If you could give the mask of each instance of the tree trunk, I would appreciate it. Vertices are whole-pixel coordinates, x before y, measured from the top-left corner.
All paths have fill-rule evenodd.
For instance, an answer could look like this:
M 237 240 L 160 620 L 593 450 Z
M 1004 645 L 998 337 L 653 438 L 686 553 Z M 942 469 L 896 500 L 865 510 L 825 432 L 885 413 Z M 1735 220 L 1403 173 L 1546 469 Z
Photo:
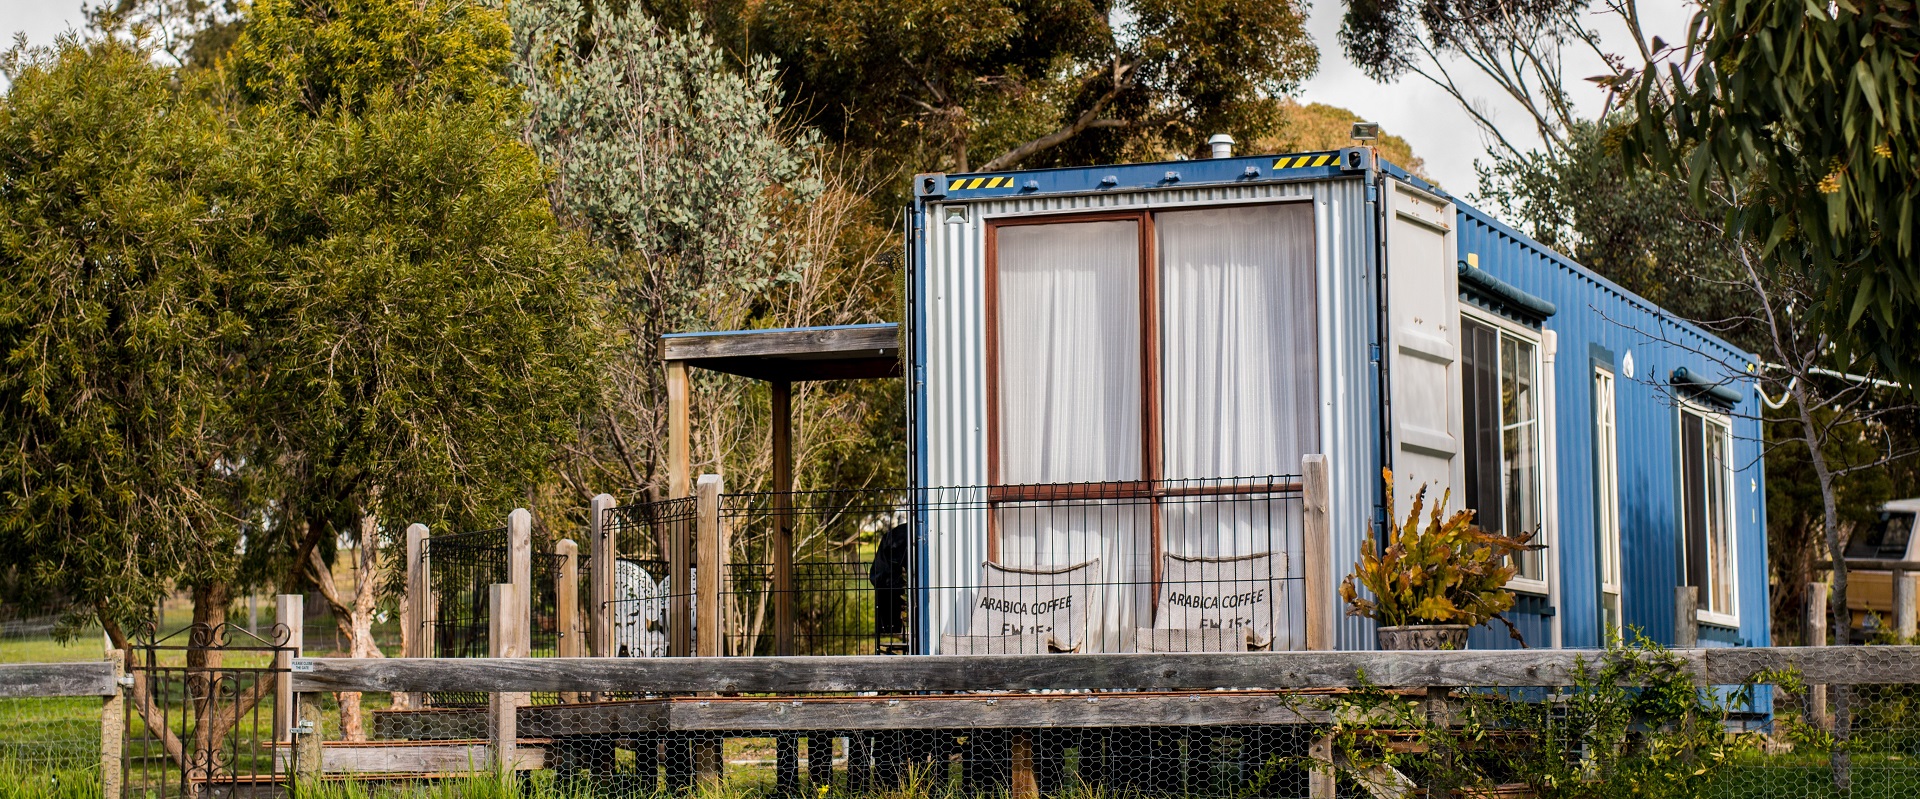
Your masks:
M 1822 446 L 1825 438 L 1812 415 L 1812 405 L 1803 381 L 1797 383 L 1794 392 L 1804 440 L 1809 450 L 1809 461 L 1814 469 L 1822 500 L 1822 527 L 1832 567 L 1831 624 L 1834 646 L 1849 645 L 1851 616 L 1847 596 L 1847 568 L 1838 520 L 1836 478 L 1828 464 Z M 1850 757 L 1848 740 L 1850 736 L 1850 686 L 1834 685 L 1829 688 L 1834 741 L 1829 760 L 1835 792 L 1845 795 L 1850 789 Z
M 187 678 L 193 723 L 193 753 L 207 753 L 225 730 L 218 730 L 211 714 L 222 704 L 214 692 L 228 688 L 215 674 L 223 666 L 224 654 L 219 646 L 224 635 L 220 628 L 226 623 L 227 609 L 230 599 L 230 586 L 223 580 L 191 586 L 193 623 L 196 629 L 205 631 L 206 638 L 190 641 L 186 654 Z
M 371 629 L 380 579 L 380 558 L 377 515 L 370 509 L 363 509 L 360 515 L 357 548 L 355 593 L 349 615 L 349 656 L 356 658 L 370 658 L 383 656 L 375 642 Z M 340 692 L 339 697 L 343 738 L 349 741 L 365 741 L 366 735 L 361 692 Z

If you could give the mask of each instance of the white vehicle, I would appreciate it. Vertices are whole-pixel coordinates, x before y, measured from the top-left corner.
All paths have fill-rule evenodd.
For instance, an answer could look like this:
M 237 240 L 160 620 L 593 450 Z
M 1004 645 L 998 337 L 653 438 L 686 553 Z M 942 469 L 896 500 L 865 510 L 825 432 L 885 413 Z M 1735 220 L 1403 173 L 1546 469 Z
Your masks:
M 1847 561 L 1866 560 L 1910 561 L 1920 559 L 1912 533 L 1916 516 L 1920 511 L 1920 497 L 1887 502 L 1880 507 L 1879 521 L 1871 527 L 1854 535 L 1845 552 Z M 1891 573 L 1885 570 L 1849 569 L 1847 600 L 1857 627 L 1863 624 L 1868 613 L 1879 614 L 1883 624 L 1891 624 L 1894 609 Z

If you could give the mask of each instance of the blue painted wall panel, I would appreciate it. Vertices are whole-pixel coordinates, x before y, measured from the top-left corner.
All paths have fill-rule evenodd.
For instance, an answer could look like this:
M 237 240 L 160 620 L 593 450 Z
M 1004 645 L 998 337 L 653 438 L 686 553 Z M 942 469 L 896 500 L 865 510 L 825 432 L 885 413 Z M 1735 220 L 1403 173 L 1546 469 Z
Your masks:
M 1674 640 L 1674 590 L 1682 582 L 1678 478 L 1678 412 L 1668 378 L 1676 367 L 1715 378 L 1735 377 L 1756 358 L 1688 323 L 1672 318 L 1654 306 L 1467 205 L 1458 204 L 1460 259 L 1476 254 L 1480 269 L 1558 307 L 1543 327 L 1556 333 L 1554 430 L 1557 440 L 1560 595 L 1556 613 L 1562 626 L 1564 647 L 1591 647 L 1600 643 L 1599 569 L 1595 503 L 1592 362 L 1609 360 L 1615 371 L 1624 619 L 1629 626 L 1664 644 Z M 1748 645 L 1767 645 L 1769 628 L 1761 435 L 1751 381 L 1739 380 L 1743 400 L 1733 409 L 1738 628 L 1703 629 L 1701 639 Z M 1476 631 L 1475 644 L 1498 645 L 1491 630 Z M 1632 377 L 1624 368 L 1631 353 Z

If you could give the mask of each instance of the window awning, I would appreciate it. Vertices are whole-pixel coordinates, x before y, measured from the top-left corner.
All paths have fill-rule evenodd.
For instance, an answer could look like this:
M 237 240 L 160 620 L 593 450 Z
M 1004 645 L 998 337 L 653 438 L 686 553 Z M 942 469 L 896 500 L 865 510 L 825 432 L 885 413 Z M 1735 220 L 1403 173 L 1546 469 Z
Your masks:
M 1462 296 L 1490 310 L 1537 327 L 1557 311 L 1555 304 L 1548 300 L 1531 294 L 1484 271 L 1466 261 L 1461 261 L 1458 266 L 1459 286 Z

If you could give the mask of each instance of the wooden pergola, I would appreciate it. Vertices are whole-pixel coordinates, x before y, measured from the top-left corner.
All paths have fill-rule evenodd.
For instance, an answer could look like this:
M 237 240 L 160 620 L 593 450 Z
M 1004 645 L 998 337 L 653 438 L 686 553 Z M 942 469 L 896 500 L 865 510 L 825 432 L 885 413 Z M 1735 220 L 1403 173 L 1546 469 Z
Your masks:
M 767 381 L 771 389 L 772 511 L 776 522 L 774 539 L 775 647 L 778 655 L 793 655 L 793 582 L 791 504 L 793 477 L 791 391 L 793 382 L 897 377 L 901 375 L 900 332 L 897 323 L 668 334 L 661 337 L 658 351 L 665 366 L 669 409 L 669 496 L 675 498 L 693 496 L 689 434 L 689 368 L 699 368 Z M 690 565 L 691 543 L 676 541 L 670 556 L 677 586 L 687 584 L 679 573 Z M 695 652 L 703 656 L 719 656 L 717 650 Z

